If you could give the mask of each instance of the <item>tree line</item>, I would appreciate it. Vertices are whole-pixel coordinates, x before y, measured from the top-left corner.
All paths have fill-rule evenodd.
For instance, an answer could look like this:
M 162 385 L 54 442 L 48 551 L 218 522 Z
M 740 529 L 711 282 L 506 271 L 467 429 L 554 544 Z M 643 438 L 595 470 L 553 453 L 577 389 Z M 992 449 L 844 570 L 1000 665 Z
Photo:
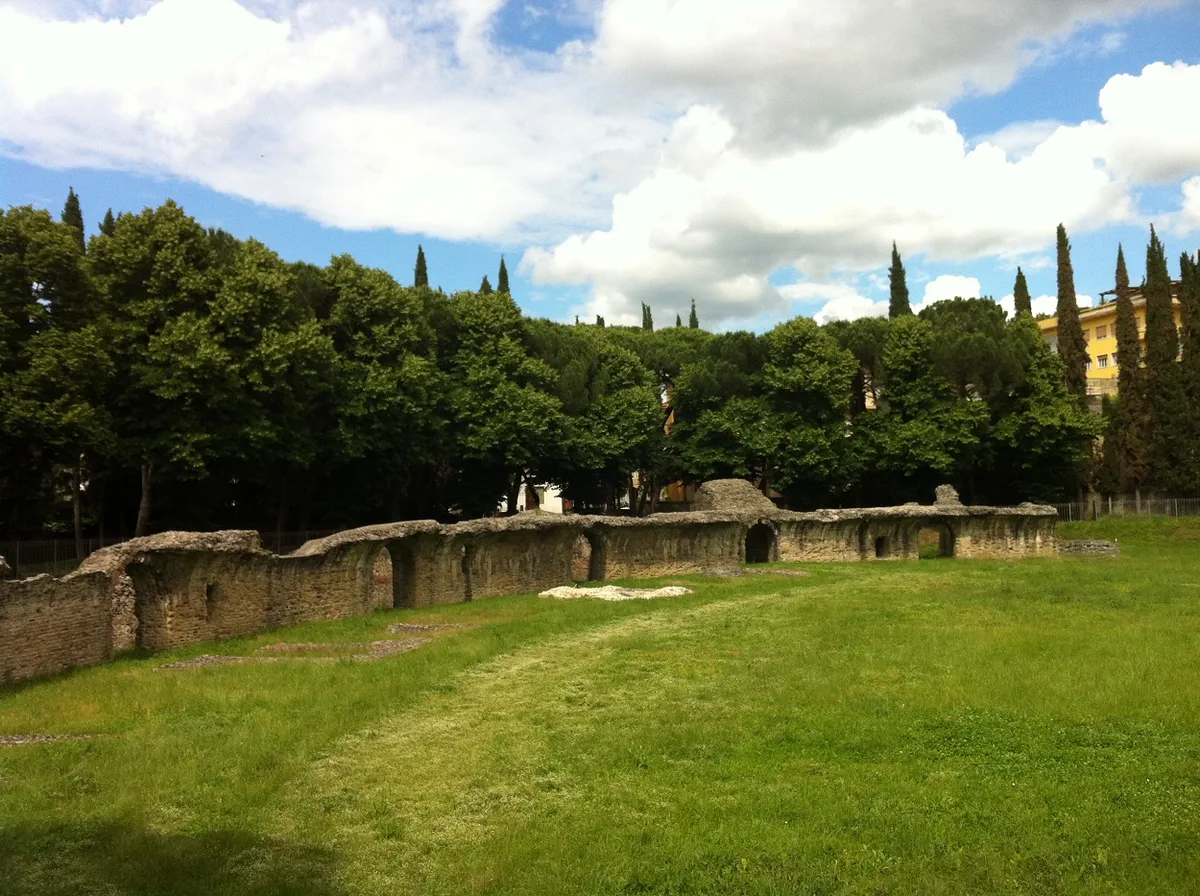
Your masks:
M 648 305 L 639 328 L 528 319 L 512 299 L 502 258 L 495 288 L 485 276 L 479 291 L 448 294 L 431 286 L 425 253 L 419 248 L 411 287 L 341 254 L 324 266 L 285 261 L 260 242 L 203 227 L 172 202 L 137 213 L 106 214 L 96 234 L 86 241 L 78 198 L 72 190 L 60 220 L 29 206 L 0 211 L 0 528 L 5 538 L 64 532 L 128 535 L 170 528 L 333 529 L 402 518 L 462 519 L 514 508 L 523 483 L 557 484 L 580 512 L 613 512 L 624 499 L 639 513 L 653 508 L 664 484 L 733 476 L 753 479 L 795 508 L 928 500 L 936 483 L 953 481 L 970 501 L 1054 499 L 1072 489 L 1089 461 L 1096 424 L 1066 388 L 1063 361 L 1049 350 L 1028 313 L 1011 319 L 990 299 L 955 299 L 912 314 L 898 252 L 893 256 L 893 317 L 818 325 L 806 317 L 786 321 L 765 334 L 706 332 L 693 306 L 687 322 L 655 330 Z

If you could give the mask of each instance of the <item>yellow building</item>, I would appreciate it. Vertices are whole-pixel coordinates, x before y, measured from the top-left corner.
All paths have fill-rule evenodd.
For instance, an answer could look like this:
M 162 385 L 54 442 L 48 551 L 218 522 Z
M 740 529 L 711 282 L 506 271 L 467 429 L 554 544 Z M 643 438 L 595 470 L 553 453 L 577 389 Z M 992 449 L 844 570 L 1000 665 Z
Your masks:
M 1082 334 L 1088 350 L 1087 375 L 1088 396 L 1098 399 L 1105 394 L 1116 394 L 1119 368 L 1116 335 L 1117 308 L 1114 291 L 1101 293 L 1101 305 L 1080 309 L 1079 314 Z M 1145 351 L 1145 299 L 1139 286 L 1130 289 L 1143 356 Z M 1051 317 L 1037 322 L 1046 340 L 1057 353 L 1057 317 Z M 1180 328 L 1180 305 L 1177 297 L 1180 283 L 1172 282 L 1173 305 L 1176 327 Z

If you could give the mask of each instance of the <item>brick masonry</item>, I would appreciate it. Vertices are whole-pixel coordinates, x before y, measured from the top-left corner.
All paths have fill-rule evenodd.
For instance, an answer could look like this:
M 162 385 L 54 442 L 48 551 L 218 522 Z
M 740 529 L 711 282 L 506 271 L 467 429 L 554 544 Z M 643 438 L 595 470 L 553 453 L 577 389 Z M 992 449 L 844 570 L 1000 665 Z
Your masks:
M 529 515 L 448 525 L 419 521 L 364 527 L 308 543 L 292 555 L 278 556 L 263 549 L 256 532 L 164 533 L 97 551 L 72 575 L 0 583 L 0 682 L 16 681 L 102 661 L 129 647 L 162 649 L 264 631 L 305 621 L 344 618 L 386 607 L 418 607 L 548 589 L 572 581 L 642 578 L 734 569 L 747 560 L 812 562 L 916 559 L 921 530 L 937 530 L 944 554 L 967 558 L 1015 558 L 1058 553 L 1054 508 L 1027 504 L 1012 508 L 963 506 L 951 492 L 940 491 L 935 505 L 793 513 L 779 510 L 746 482 L 728 479 L 701 486 L 695 512 L 662 514 L 644 518 Z

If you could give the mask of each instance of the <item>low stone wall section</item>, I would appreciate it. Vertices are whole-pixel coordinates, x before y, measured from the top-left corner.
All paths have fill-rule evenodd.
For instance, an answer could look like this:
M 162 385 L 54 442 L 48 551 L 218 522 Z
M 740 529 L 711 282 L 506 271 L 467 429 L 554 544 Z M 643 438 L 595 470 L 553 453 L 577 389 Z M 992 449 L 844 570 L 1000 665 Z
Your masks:
M 76 573 L 60 579 L 47 575 L 3 584 L 0 588 L 0 684 L 61 672 L 72 667 L 99 663 L 111 657 L 111 598 L 108 578 L 101 573 Z
M 703 510 L 635 518 L 531 514 L 450 525 L 419 521 L 364 527 L 307 543 L 292 555 L 278 556 L 263 549 L 256 532 L 166 533 L 132 541 L 94 553 L 77 572 L 58 580 L 47 576 L 20 582 L 0 582 L 0 681 L 22 679 L 102 660 L 133 646 L 160 649 L 259 632 L 306 621 L 344 618 L 386 607 L 418 607 L 543 590 L 574 581 L 646 578 L 732 569 L 744 562 L 809 562 L 916 559 L 921 531 L 932 527 L 941 533 L 943 553 L 966 558 L 1012 558 L 1056 553 L 1054 508 L 1031 505 L 1007 508 L 963 506 L 952 493 L 939 493 L 938 504 L 797 513 L 781 511 L 745 481 L 722 481 L 702 485 L 694 503 Z

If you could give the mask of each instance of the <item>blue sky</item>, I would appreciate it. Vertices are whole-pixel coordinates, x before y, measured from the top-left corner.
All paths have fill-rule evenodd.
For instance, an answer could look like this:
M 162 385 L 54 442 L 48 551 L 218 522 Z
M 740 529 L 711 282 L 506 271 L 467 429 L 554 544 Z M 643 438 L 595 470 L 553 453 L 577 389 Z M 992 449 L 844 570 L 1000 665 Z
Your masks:
M 285 257 L 321 263 L 345 251 L 410 283 L 417 244 L 425 246 L 432 282 L 450 291 L 475 288 L 506 256 L 517 301 L 532 315 L 635 322 L 644 300 L 666 324 L 694 298 L 706 326 L 763 329 L 796 313 L 826 319 L 880 312 L 892 239 L 904 255 L 914 302 L 968 293 L 1008 296 L 1019 263 L 1035 296 L 1054 294 L 1053 227 L 1062 220 L 1071 232 L 1077 291 L 1088 296 L 1110 287 L 1117 243 L 1124 242 L 1134 280 L 1140 276 L 1149 224 L 1157 225 L 1176 269 L 1179 252 L 1200 246 L 1200 117 L 1188 113 L 1200 95 L 1200 3 L 1012 0 L 1001 9 L 967 0 L 924 0 L 894 7 L 848 0 L 835 12 L 815 0 L 766 0 L 746 9 L 706 0 L 553 0 L 537 3 L 490 0 L 316 0 L 0 0 L 0 204 L 59 208 L 72 185 L 93 228 L 107 208 L 132 211 L 173 198 L 204 224 L 263 241 Z

